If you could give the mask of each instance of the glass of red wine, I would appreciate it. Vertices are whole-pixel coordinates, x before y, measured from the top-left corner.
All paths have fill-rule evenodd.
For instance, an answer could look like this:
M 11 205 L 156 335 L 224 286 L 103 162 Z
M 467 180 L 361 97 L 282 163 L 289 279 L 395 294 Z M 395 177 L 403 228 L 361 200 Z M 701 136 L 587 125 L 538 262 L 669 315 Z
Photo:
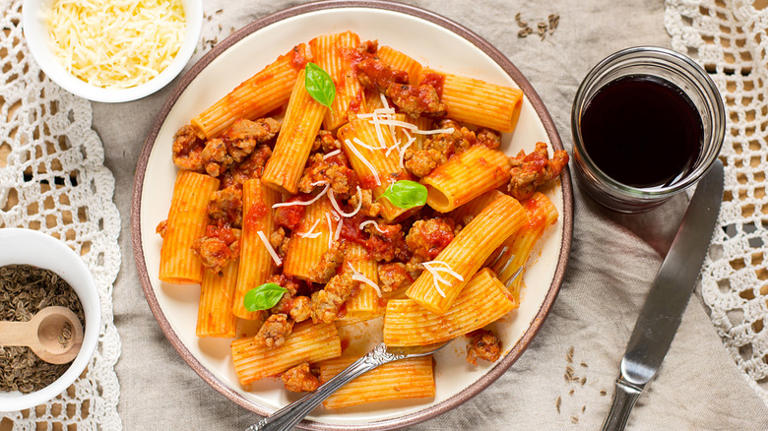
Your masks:
M 708 170 L 719 154 L 725 133 L 725 112 L 720 94 L 706 71 L 688 57 L 665 48 L 640 46 L 624 49 L 605 58 L 588 73 L 576 93 L 571 115 L 576 171 L 586 192 L 597 202 L 610 209 L 621 212 L 640 212 L 656 207 L 672 196 L 695 184 Z

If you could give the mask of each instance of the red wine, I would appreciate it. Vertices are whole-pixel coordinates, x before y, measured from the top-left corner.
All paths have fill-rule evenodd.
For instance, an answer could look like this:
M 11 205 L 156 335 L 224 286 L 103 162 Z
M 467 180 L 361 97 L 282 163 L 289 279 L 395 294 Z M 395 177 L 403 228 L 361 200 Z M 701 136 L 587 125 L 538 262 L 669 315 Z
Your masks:
M 664 79 L 647 75 L 629 75 L 610 82 L 599 90 L 586 107 L 581 119 L 582 139 L 587 153 L 600 170 L 618 182 L 638 188 L 648 188 L 671 184 L 688 173 L 699 156 L 703 143 L 703 129 L 700 115 L 692 101 L 679 87 Z

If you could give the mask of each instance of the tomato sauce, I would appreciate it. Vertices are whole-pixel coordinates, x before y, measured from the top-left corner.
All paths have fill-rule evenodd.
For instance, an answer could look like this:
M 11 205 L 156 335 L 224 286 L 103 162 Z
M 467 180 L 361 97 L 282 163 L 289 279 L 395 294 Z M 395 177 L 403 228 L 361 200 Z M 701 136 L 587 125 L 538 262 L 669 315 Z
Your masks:
M 426 84 L 432 86 L 436 91 L 439 97 L 442 97 L 443 89 L 444 85 L 445 77 L 444 75 L 432 72 L 426 72 L 421 80 L 420 84 Z

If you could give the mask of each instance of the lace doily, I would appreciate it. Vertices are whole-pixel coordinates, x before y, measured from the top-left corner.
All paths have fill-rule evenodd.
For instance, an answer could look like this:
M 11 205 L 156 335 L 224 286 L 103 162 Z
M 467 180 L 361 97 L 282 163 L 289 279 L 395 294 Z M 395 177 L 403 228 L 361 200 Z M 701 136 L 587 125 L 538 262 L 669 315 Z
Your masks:
M 32 58 L 24 41 L 21 25 L 22 0 L 0 0 L 0 227 L 22 227 L 36 229 L 61 239 L 82 256 L 92 273 L 100 294 L 102 318 L 98 347 L 86 370 L 68 390 L 48 403 L 32 409 L 0 416 L 0 429 L 25 430 L 120 430 L 122 426 L 117 410 L 119 386 L 114 366 L 120 354 L 120 339 L 113 322 L 112 287 L 120 266 L 121 258 L 117 240 L 120 232 L 120 216 L 113 202 L 114 180 L 112 173 L 103 166 L 104 152 L 100 139 L 91 128 L 92 112 L 89 102 L 65 91 L 45 77 Z M 49 424 L 41 429 L 37 424 Z
M 720 158 L 725 164 L 725 193 L 717 231 L 702 270 L 702 296 L 710 311 L 711 318 L 732 358 L 764 401 L 768 403 L 768 261 L 768 198 L 766 194 L 766 173 L 768 169 L 768 35 L 768 0 L 666 0 L 665 25 L 672 38 L 672 47 L 695 58 L 706 68 L 722 93 L 728 115 L 728 129 Z

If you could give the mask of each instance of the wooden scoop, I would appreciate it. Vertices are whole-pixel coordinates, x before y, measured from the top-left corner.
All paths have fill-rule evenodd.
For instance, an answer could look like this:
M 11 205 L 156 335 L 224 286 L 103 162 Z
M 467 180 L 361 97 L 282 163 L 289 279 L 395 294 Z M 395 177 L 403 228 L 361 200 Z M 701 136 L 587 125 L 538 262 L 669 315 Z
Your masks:
M 72 361 L 80 351 L 83 339 L 83 328 L 77 316 L 69 308 L 58 306 L 50 306 L 39 311 L 27 322 L 0 321 L 0 346 L 27 346 L 41 359 L 47 362 L 55 364 L 64 364 Z

